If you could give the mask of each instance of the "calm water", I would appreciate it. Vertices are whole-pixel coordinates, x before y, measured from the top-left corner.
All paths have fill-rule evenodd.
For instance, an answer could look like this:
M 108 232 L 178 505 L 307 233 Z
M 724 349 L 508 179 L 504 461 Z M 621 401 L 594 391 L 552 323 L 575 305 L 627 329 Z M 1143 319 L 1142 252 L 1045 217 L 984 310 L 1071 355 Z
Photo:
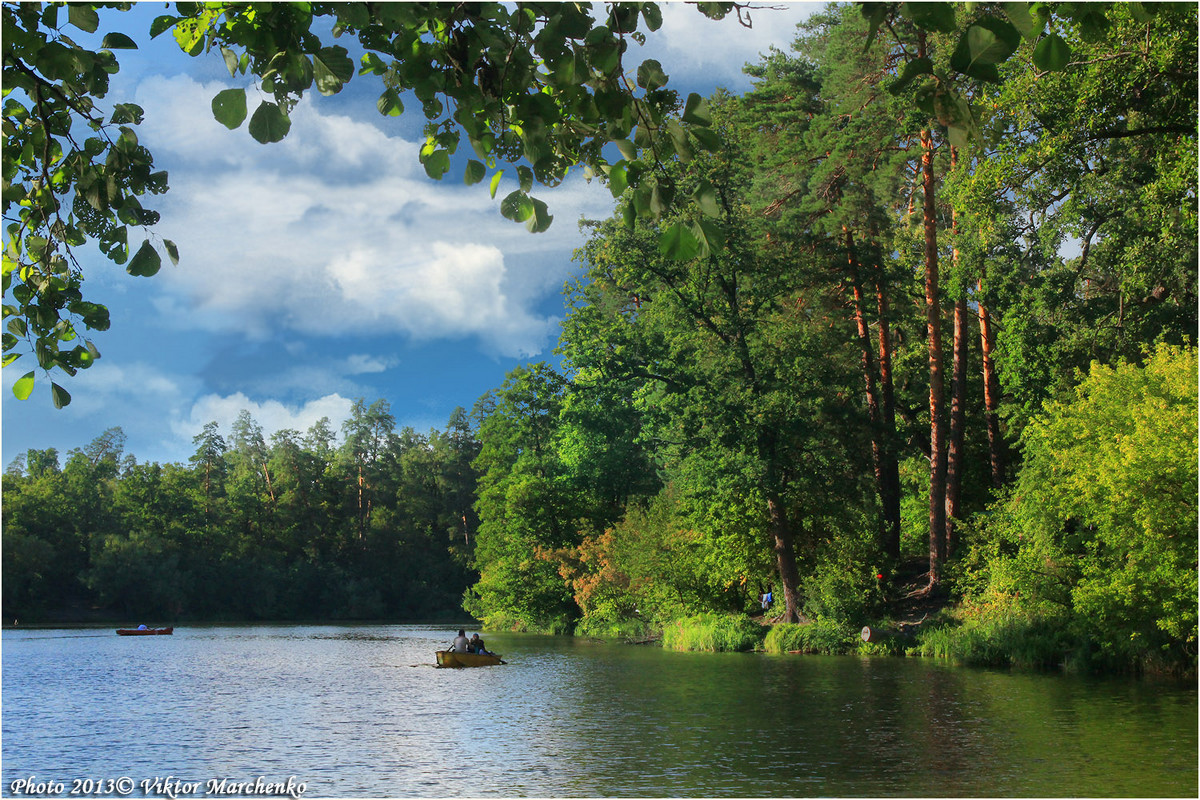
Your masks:
M 419 626 L 183 627 L 170 637 L 118 637 L 110 630 L 3 631 L 2 782 L 5 797 L 20 778 L 60 781 L 70 790 L 72 779 L 132 779 L 135 796 L 166 793 L 140 782 L 171 779 L 202 784 L 183 796 L 200 797 L 209 779 L 285 783 L 290 776 L 306 784 L 306 797 L 597 796 L 1197 796 L 1197 691 L 1187 686 L 960 669 L 925 660 L 674 653 L 655 648 L 530 636 L 488 635 L 489 647 L 505 655 L 507 666 L 444 671 L 433 667 L 433 651 L 449 641 L 451 630 Z

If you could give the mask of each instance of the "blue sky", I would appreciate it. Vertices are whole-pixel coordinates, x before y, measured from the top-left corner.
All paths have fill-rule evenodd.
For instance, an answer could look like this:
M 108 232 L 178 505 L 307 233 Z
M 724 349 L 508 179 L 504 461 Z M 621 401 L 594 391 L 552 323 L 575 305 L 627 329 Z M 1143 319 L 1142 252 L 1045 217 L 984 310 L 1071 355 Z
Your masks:
M 250 79 L 231 79 L 219 54 L 189 59 L 167 34 L 148 41 L 149 21 L 165 11 L 162 3 L 140 3 L 132 12 L 103 15 L 100 34 L 114 28 L 134 37 L 141 49 L 116 52 L 122 70 L 112 79 L 107 102 L 136 102 L 147 112 L 138 135 L 170 177 L 170 192 L 143 203 L 163 214 L 152 235 L 176 242 L 182 259 L 151 278 L 135 278 L 91 249 L 78 254 L 85 270 L 85 295 L 110 307 L 112 329 L 91 335 L 103 357 L 75 378 L 56 377 L 73 395 L 71 406 L 56 411 L 43 378 L 29 401 L 17 401 L 11 391 L 25 358 L 3 371 L 3 465 L 29 449 L 57 448 L 61 456 L 117 425 L 127 434 L 126 450 L 141 461 L 186 462 L 205 423 L 216 420 L 225 435 L 240 412 L 247 409 L 268 435 L 284 427 L 303 431 L 324 415 L 338 431 L 355 398 L 387 400 L 399 427 L 442 428 L 456 405 L 468 409 L 519 363 L 550 359 L 564 311 L 561 289 L 578 268 L 571 254 L 583 241 L 577 220 L 611 215 L 613 204 L 607 189 L 574 176 L 553 190 L 536 187 L 534 194 L 547 202 L 555 221 L 547 233 L 533 234 L 499 216 L 499 201 L 510 189 L 502 185 L 494 201 L 483 184 L 467 187 L 452 173 L 439 183 L 427 178 L 417 158 L 423 120 L 415 99 L 401 118 L 382 118 L 375 109 L 378 83 L 357 75 L 338 96 L 321 97 L 314 91 L 295 109 L 290 135 L 279 144 L 259 145 L 242 128 L 231 133 L 211 117 L 210 99 L 223 88 L 252 86 Z M 625 69 L 657 57 L 680 93 L 750 88 L 740 68 L 773 45 L 787 50 L 798 22 L 820 5 L 780 2 L 752 12 L 753 28 L 743 28 L 734 18 L 711 22 L 690 5 L 664 2 L 664 26 L 626 54 Z M 248 88 L 252 109 L 258 89 Z

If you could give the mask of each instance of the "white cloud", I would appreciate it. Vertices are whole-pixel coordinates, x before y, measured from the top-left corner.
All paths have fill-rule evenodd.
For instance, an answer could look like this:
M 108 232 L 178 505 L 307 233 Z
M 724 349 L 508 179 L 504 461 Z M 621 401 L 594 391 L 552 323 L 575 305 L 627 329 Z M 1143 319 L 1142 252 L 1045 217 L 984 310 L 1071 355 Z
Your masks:
M 550 292 L 557 293 L 571 264 L 565 254 L 582 241 L 574 223 L 582 212 L 593 216 L 610 214 L 612 200 L 597 185 L 584 192 L 581 179 L 542 193 L 558 219 L 550 234 L 533 235 L 499 216 L 496 201 L 479 187 L 465 187 L 448 177 L 445 183 L 430 182 L 416 162 L 416 143 L 384 134 L 372 124 L 321 113 L 307 100 L 296 110 L 291 134 L 281 143 L 263 147 L 242 131 L 229 132 L 209 118 L 208 100 L 220 87 L 180 78 L 147 78 L 137 96 L 147 110 L 146 142 L 170 165 L 172 190 L 163 204 L 158 233 L 177 242 L 183 257 L 178 267 L 166 267 L 155 280 L 156 304 L 166 323 L 179 328 L 241 333 L 256 340 L 274 337 L 283 329 L 306 335 L 403 335 L 417 339 L 476 337 L 496 354 L 523 357 L 541 352 L 551 340 L 556 320 L 530 310 Z
M 750 9 L 742 15 L 750 20 L 751 28 L 740 24 L 735 11 L 720 20 L 710 20 L 691 3 L 667 2 L 658 4 L 663 16 L 663 24 L 659 31 L 648 34 L 645 47 L 631 49 L 627 57 L 629 66 L 634 67 L 646 58 L 657 58 L 669 76 L 703 76 L 703 80 L 738 92 L 750 88 L 750 79 L 742 73 L 743 64 L 753 63 L 773 45 L 786 52 L 795 38 L 795 25 L 823 7 L 824 3 L 785 0 Z
M 352 354 L 345 359 L 346 374 L 364 374 L 384 372 L 394 366 L 398 361 L 393 358 L 383 358 L 362 354 Z
M 171 423 L 172 430 L 179 439 L 188 441 L 201 432 L 207 423 L 217 421 L 222 436 L 228 436 L 234 423 L 242 411 L 248 411 L 253 419 L 260 425 L 267 440 L 277 431 L 290 428 L 303 433 L 323 417 L 328 417 L 332 430 L 339 431 L 343 422 L 350 417 L 353 401 L 336 394 L 327 395 L 307 402 L 300 406 L 289 406 L 274 400 L 268 400 L 260 403 L 251 400 L 241 392 L 226 396 L 208 394 L 198 398 L 185 413 Z

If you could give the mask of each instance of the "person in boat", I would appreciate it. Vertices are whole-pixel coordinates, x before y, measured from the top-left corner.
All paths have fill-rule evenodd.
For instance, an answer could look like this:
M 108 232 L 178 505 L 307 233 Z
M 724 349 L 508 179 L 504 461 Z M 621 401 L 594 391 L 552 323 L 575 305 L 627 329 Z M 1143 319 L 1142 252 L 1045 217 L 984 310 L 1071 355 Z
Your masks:
M 471 637 L 469 645 L 470 651 L 478 654 L 485 655 L 489 654 L 485 647 L 484 640 L 481 639 L 477 633 Z
M 460 629 L 455 639 L 454 639 L 452 648 L 454 652 L 463 653 L 470 652 L 470 643 L 465 634 L 465 630 Z
M 148 630 L 147 626 L 144 624 L 140 624 L 137 629 L 140 630 Z

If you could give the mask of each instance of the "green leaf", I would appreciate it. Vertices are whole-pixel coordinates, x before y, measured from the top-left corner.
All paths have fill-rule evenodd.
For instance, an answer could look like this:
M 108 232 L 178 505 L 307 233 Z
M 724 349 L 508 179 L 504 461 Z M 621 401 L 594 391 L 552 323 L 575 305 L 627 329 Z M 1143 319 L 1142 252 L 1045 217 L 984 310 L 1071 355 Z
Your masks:
M 526 222 L 527 229 L 532 233 L 538 233 L 543 232 L 549 227 L 553 220 L 553 216 L 548 214 L 548 209 L 545 203 L 535 198 L 529 198 L 533 208 L 533 213 Z
M 231 130 L 238 128 L 246 118 L 247 110 L 245 89 L 227 89 L 218 93 L 213 99 L 211 104 L 214 117 L 227 128 Z
M 621 154 L 623 158 L 629 161 L 633 161 L 637 159 L 637 149 L 635 145 L 627 139 L 619 139 L 614 142 L 618 150 Z
M 906 2 L 900 4 L 899 10 L 902 15 L 909 19 L 917 26 L 926 30 L 948 33 L 954 32 L 957 28 L 954 8 L 951 3 L 941 2 Z
M 222 46 L 220 50 L 227 68 L 231 77 L 236 77 L 239 65 L 239 60 L 237 54 L 232 50 L 226 47 Z
M 668 77 L 663 70 L 660 62 L 653 59 L 648 59 L 639 66 L 637 73 L 637 85 L 649 91 L 657 89 L 665 85 L 668 81 Z
M 464 182 L 468 185 L 473 185 L 482 181 L 486 174 L 487 168 L 483 163 L 473 159 L 469 159 L 467 165 L 464 177 Z
M 526 193 L 532 190 L 534 176 L 532 170 L 522 165 L 517 167 L 518 182 L 521 191 Z
M 933 73 L 933 65 L 931 59 L 923 57 L 908 61 L 901 75 L 887 86 L 887 91 L 894 95 L 900 94 L 914 79 L 920 75 Z
M 499 170 L 494 174 L 489 186 L 490 196 L 494 199 L 504 172 L 503 170 Z
M 290 120 L 278 105 L 264 100 L 251 117 L 249 131 L 252 137 L 257 141 L 264 144 L 281 141 L 286 136 L 290 129 Z
M 502 216 L 516 222 L 524 222 L 534 215 L 535 210 L 533 203 L 526 193 L 516 189 L 502 200 L 500 209 Z
M 887 17 L 889 4 L 880 2 L 865 2 L 860 4 L 860 11 L 865 19 L 871 24 L 866 43 L 863 49 L 863 54 L 868 51 L 873 43 L 880 27 Z
M 354 61 L 349 57 L 346 48 L 338 46 L 322 47 L 313 59 L 314 79 L 319 92 L 324 95 L 332 95 L 340 91 L 345 83 L 350 80 L 354 72 Z
M 142 277 L 149 277 L 155 275 L 161 267 L 161 258 L 157 251 L 148 240 L 145 240 L 137 252 L 130 261 L 126 268 L 127 272 L 132 275 Z
M 64 388 L 53 382 L 51 386 L 52 393 L 52 397 L 54 405 L 57 409 L 61 409 L 70 404 L 71 400 L 71 396 Z
M 994 66 L 1010 57 L 1021 42 L 1021 36 L 1013 25 L 997 18 L 985 18 L 968 27 L 962 36 L 950 60 L 951 67 L 960 72 L 983 80 L 995 80 L 998 76 L 995 71 Z
M 644 3 L 642 6 L 642 15 L 648 30 L 652 32 L 656 31 L 662 26 L 662 14 L 660 9 L 653 3 Z
M 179 264 L 179 253 L 176 244 L 170 240 L 164 240 L 163 243 L 169 258 L 174 266 Z
M 700 246 L 699 257 L 707 257 L 724 246 L 725 234 L 722 228 L 713 221 L 701 218 L 690 225 L 693 234 L 697 236 Z
M 693 195 L 693 199 L 696 204 L 704 215 L 711 217 L 721 217 L 721 207 L 718 193 L 713 185 L 706 180 L 702 180 Z
M 34 387 L 35 379 L 35 371 L 30 371 L 16 381 L 13 387 L 13 394 L 20 400 L 26 400 L 30 395 Z
M 970 132 L 968 127 L 964 125 L 956 123 L 952 123 L 947 128 L 948 137 L 951 145 L 959 149 L 968 149 L 970 142 Z
M 1013 25 L 1027 41 L 1034 42 L 1043 30 L 1044 26 L 1040 20 L 1030 13 L 1029 3 L 1017 2 L 1003 2 L 1002 7 L 1005 14 Z
M 95 33 L 99 24 L 99 17 L 96 11 L 89 3 L 68 3 L 68 19 L 69 23 L 88 33 Z
M 614 198 L 619 197 L 623 194 L 628 187 L 628 166 L 626 162 L 622 161 L 611 166 L 608 173 L 608 177 L 610 190 Z
M 399 94 L 393 89 L 388 88 L 380 97 L 377 102 L 377 108 L 382 115 L 387 116 L 398 116 L 403 113 L 403 106 Z
M 1033 55 L 1034 64 L 1039 69 L 1047 71 L 1064 71 L 1070 61 L 1071 55 L 1071 48 L 1064 39 L 1055 33 L 1051 33 L 1039 41 L 1035 47 Z
M 723 142 L 720 134 L 709 128 L 703 128 L 693 127 L 690 132 L 704 150 L 711 152 L 717 152 L 722 148 Z
M 676 120 L 672 119 L 667 122 L 666 129 L 672 140 L 673 147 L 681 162 L 686 163 L 690 162 L 693 156 L 692 150 L 686 132 L 680 123 Z
M 134 50 L 138 49 L 137 44 L 128 36 L 119 32 L 111 32 L 104 37 L 101 46 L 102 49 L 130 49 Z
M 152 39 L 171 29 L 179 20 L 177 16 L 163 15 L 155 18 L 152 22 L 150 27 L 149 34 Z
M 689 226 L 681 222 L 676 222 L 661 234 L 659 241 L 659 252 L 665 257 L 676 260 L 689 260 L 696 257 L 699 253 L 701 248 L 701 243 Z
M 690 124 L 708 127 L 712 125 L 711 113 L 707 100 L 696 93 L 690 93 L 686 102 L 682 120 Z
M 449 153 L 443 149 L 437 149 L 422 159 L 422 161 L 427 175 L 434 180 L 439 180 L 449 171 L 450 165 Z
M 1157 16 L 1159 3 L 1155 2 L 1131 2 L 1129 5 L 1130 11 L 1135 21 L 1142 23 L 1146 23 L 1151 21 Z

